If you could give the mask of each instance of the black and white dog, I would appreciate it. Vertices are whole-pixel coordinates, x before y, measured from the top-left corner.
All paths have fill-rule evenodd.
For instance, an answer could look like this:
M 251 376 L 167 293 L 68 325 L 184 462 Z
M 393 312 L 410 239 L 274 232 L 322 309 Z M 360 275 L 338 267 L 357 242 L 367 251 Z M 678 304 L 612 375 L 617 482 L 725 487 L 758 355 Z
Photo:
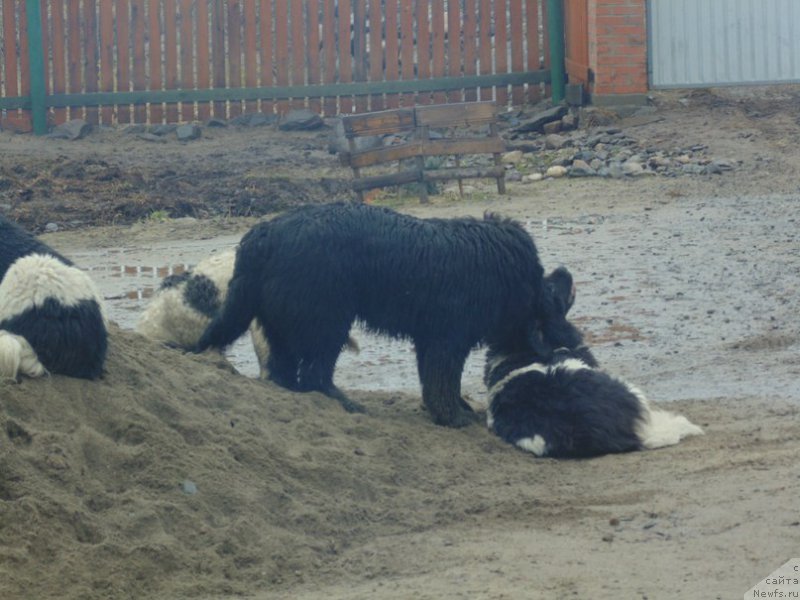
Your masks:
M 518 222 L 489 215 L 479 219 L 420 219 L 383 208 L 360 204 L 338 203 L 299 208 L 253 228 L 241 241 L 225 304 L 198 342 L 197 350 L 225 347 L 243 334 L 254 317 L 264 329 L 270 345 L 269 378 L 277 384 L 296 391 L 319 391 L 337 399 L 347 411 L 363 411 L 333 385 L 334 366 L 356 318 L 375 332 L 414 341 L 424 402 L 437 424 L 459 427 L 474 422 L 474 414 L 460 396 L 460 380 L 465 360 L 473 347 L 483 343 L 499 352 L 523 351 L 535 341 L 540 348 L 566 345 L 561 337 L 564 314 L 549 316 L 543 303 L 544 274 L 533 239 Z
M 489 390 L 488 427 L 504 440 L 538 456 L 577 458 L 597 456 L 605 454 L 657 448 L 676 444 L 684 437 L 703 433 L 702 429 L 688 421 L 685 417 L 654 408 L 639 389 L 601 370 L 591 352 L 582 342 L 582 335 L 573 327 L 573 341 L 569 346 L 558 349 L 550 356 L 541 356 L 534 351 L 509 355 L 488 351 L 484 380 Z M 561 267 L 546 278 L 548 291 L 555 310 L 561 310 L 565 316 L 575 299 L 571 273 Z
M 15 379 L 21 374 L 33 377 L 41 376 L 47 372 L 94 380 L 102 374 L 107 351 L 107 330 L 102 301 L 91 279 L 68 260 L 16 225 L 0 216 L 0 376 Z
M 189 271 L 164 278 L 154 298 L 148 305 L 136 326 L 136 330 L 146 337 L 173 347 L 189 350 L 195 347 L 200 337 L 224 303 L 235 263 L 236 249 L 223 250 L 202 260 Z M 251 338 L 260 368 L 260 379 L 267 379 L 266 363 L 269 355 L 269 345 L 260 326 L 255 320 L 250 325 Z M 347 348 L 358 352 L 358 344 L 351 338 L 347 339 Z

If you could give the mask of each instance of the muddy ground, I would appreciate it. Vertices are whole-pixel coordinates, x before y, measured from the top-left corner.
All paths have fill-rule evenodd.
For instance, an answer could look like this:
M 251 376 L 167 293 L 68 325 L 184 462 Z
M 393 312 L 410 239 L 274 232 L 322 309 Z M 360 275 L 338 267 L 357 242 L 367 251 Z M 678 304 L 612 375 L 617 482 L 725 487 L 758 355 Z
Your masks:
M 646 148 L 706 146 L 709 157 L 733 161 L 737 168 L 719 175 L 606 179 L 565 179 L 509 184 L 509 197 L 498 197 L 487 183 L 463 199 L 439 195 L 427 207 L 391 194 L 375 200 L 421 216 L 479 215 L 489 209 L 523 221 L 534 235 L 547 268 L 566 263 L 577 277 L 578 297 L 573 313 L 607 368 L 705 428 L 706 434 L 667 449 L 581 461 L 537 460 L 504 444 L 478 425 L 459 431 L 434 427 L 421 407 L 411 347 L 358 333 L 362 354 L 341 356 L 336 382 L 369 408 L 367 415 L 348 415 L 323 396 L 291 394 L 253 379 L 253 362 L 245 343 L 229 359 L 188 356 L 150 343 L 129 331 L 166 267 L 190 263 L 231 244 L 261 216 L 297 203 L 345 197 L 345 172 L 327 152 L 327 132 L 284 134 L 271 129 L 207 130 L 199 142 L 154 144 L 121 132 L 105 130 L 73 143 L 0 133 L 0 210 L 38 231 L 55 222 L 60 230 L 44 238 L 90 271 L 101 287 L 115 321 L 106 376 L 94 384 L 60 377 L 0 386 L 0 598 L 533 598 L 740 598 L 750 587 L 796 554 L 800 543 L 800 441 L 799 200 L 800 94 L 793 88 L 658 94 L 649 118 L 615 123 Z M 479 410 L 486 395 L 480 382 L 481 354 L 475 352 L 464 375 L 464 394 Z

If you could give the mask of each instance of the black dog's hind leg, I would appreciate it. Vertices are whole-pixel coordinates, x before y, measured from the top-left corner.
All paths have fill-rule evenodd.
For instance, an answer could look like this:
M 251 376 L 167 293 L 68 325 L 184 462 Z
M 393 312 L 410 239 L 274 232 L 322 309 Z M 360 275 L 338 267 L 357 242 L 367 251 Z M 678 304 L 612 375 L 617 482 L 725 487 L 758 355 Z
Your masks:
M 435 424 L 457 428 L 470 425 L 476 421 L 477 416 L 471 408 L 461 397 L 460 390 L 463 367 L 469 351 L 456 349 L 441 345 L 427 345 L 417 344 L 416 350 L 419 375 L 422 386 L 423 402 L 431 414 Z
M 277 335 L 268 336 L 270 349 L 266 364 L 266 368 L 268 375 L 268 379 L 278 385 L 287 389 L 295 391 L 299 390 L 298 379 L 298 370 L 299 360 L 291 351 L 283 340 Z
M 333 375 L 335 367 L 342 345 L 338 344 L 334 351 L 333 346 L 326 351 L 317 353 L 313 358 L 301 360 L 299 368 L 299 391 L 318 391 L 338 401 L 347 412 L 356 413 L 362 413 L 366 412 L 363 406 L 349 399 L 333 382 Z

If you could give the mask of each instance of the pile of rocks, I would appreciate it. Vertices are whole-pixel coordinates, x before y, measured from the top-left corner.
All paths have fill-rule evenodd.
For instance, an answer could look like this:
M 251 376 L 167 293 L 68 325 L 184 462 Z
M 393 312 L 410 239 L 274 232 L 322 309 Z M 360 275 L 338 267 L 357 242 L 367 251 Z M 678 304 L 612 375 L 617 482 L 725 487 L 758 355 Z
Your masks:
M 671 177 L 686 175 L 702 175 L 721 174 L 737 167 L 734 161 L 709 157 L 707 145 L 695 145 L 688 147 L 659 148 L 645 144 L 618 126 L 604 125 L 577 129 L 581 120 L 578 115 L 567 111 L 566 107 L 554 107 L 523 121 L 511 117 L 506 135 L 511 150 L 502 157 L 508 169 L 506 179 L 512 181 L 534 182 L 547 177 L 606 177 L 617 178 L 661 175 Z

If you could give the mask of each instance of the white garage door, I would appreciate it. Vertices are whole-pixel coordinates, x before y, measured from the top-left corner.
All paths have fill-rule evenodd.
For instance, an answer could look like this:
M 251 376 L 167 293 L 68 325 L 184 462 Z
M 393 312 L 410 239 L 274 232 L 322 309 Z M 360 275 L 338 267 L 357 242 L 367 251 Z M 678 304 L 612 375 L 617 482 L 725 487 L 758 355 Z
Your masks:
M 648 24 L 650 84 L 654 88 L 684 87 L 787 82 L 800 82 L 800 0 L 648 0 Z

